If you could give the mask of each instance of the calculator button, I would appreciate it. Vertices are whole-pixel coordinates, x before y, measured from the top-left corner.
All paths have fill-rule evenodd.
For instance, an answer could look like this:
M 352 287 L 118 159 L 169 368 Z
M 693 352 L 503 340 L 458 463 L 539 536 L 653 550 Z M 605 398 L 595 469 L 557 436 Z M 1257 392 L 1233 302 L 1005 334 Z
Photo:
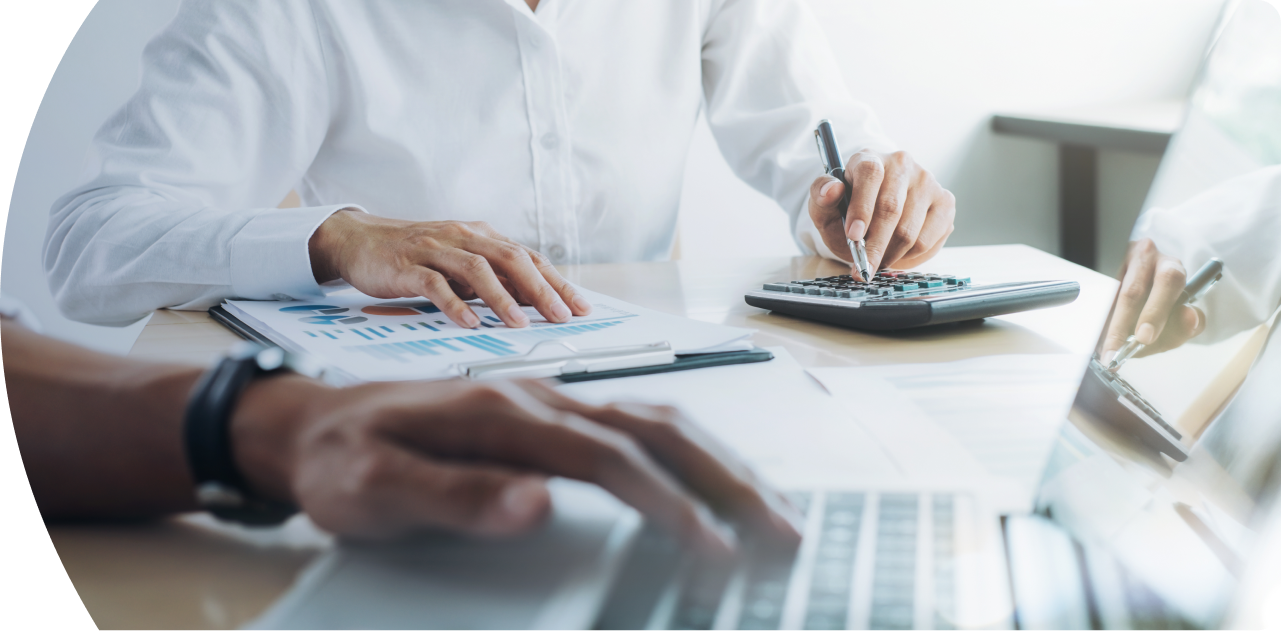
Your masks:
M 810 295 L 819 295 L 821 290 L 817 287 L 813 286 L 807 286 L 804 290 L 805 294 Z
M 768 283 L 763 285 L 763 289 L 767 291 L 790 292 L 789 285 L 780 283 Z

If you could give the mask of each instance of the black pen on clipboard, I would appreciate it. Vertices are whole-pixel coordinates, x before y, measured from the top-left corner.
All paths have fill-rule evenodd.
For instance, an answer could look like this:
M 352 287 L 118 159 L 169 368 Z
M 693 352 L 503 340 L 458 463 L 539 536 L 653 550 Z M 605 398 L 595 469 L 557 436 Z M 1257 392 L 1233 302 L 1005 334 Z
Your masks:
M 827 119 L 822 119 L 815 131 L 815 136 L 825 173 L 841 180 L 844 185 L 844 190 L 840 203 L 843 224 L 852 196 L 850 183 L 846 181 L 841 153 L 838 148 L 831 124 Z M 870 281 L 873 275 L 868 262 L 864 238 L 854 241 L 847 236 L 847 241 L 856 270 L 864 282 Z

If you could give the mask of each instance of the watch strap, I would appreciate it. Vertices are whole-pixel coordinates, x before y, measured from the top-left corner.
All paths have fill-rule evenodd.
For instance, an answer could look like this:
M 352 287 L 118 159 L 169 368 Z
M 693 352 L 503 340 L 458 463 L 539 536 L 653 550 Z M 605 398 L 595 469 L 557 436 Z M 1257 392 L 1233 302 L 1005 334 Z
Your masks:
M 220 518 L 255 525 L 268 525 L 281 523 L 298 510 L 294 506 L 257 497 L 251 492 L 235 462 L 230 431 L 230 420 L 240 397 L 251 382 L 262 376 L 287 369 L 286 362 L 276 355 L 284 355 L 280 348 L 268 349 L 255 344 L 240 345 L 203 375 L 194 388 L 186 409 L 184 428 L 184 439 L 190 470 L 196 485 L 196 497 L 201 506 Z

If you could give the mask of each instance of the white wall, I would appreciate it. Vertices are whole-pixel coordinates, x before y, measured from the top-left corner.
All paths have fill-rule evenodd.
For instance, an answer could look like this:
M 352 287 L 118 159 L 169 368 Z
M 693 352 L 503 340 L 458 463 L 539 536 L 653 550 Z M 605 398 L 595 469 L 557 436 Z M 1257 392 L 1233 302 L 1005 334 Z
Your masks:
M 54 201 L 78 182 L 88 145 L 97 128 L 138 88 L 141 52 L 147 40 L 174 16 L 179 0 L 103 0 L 96 5 L 73 40 L 47 90 L 33 124 L 19 168 L 10 205 L 0 273 L 0 289 L 22 300 L 35 311 L 47 333 L 104 351 L 122 354 L 128 351 L 141 330 L 143 322 L 124 328 L 100 327 L 66 320 L 56 309 L 46 283 L 40 256 L 48 221 L 48 210 Z
M 1054 252 L 1057 248 L 1055 150 L 1049 143 L 994 135 L 987 126 L 991 113 L 1179 96 L 1186 91 L 1221 0 L 1039 0 L 880 0 L 810 0 L 846 70 L 843 80 L 877 110 L 888 132 L 958 196 L 959 214 L 951 245 L 1022 242 Z M 50 204 L 76 181 L 88 141 L 100 123 L 136 89 L 141 46 L 173 16 L 178 0 L 104 0 L 97 5 L 68 50 L 37 115 L 14 188 L 5 243 L 0 287 L 30 304 L 54 335 L 113 352 L 126 353 L 141 328 L 108 329 L 66 321 L 52 305 L 39 260 Z M 735 179 L 721 158 L 705 126 L 700 129 L 689 157 L 680 224 L 682 257 L 695 259 L 795 254 L 784 216 L 773 203 Z M 1116 248 L 1117 225 L 1128 229 L 1157 164 L 1156 157 L 1108 152 L 1101 156 L 1101 207 L 1107 240 Z
M 958 196 L 957 230 L 948 243 L 958 245 L 1022 242 L 1054 253 L 1058 250 L 1056 149 L 1051 143 L 994 134 L 988 126 L 993 112 L 1032 111 L 1184 96 L 1221 5 L 1220 0 L 1038 0 L 894 0 L 809 0 L 845 70 L 843 78 L 855 93 L 877 111 L 888 133 Z M 717 258 L 796 253 L 781 212 L 773 203 L 733 178 L 705 126 L 701 127 L 691 151 L 680 221 L 682 258 Z M 1159 161 L 1156 156 L 1104 151 L 1100 157 L 1101 269 L 1113 269 Z

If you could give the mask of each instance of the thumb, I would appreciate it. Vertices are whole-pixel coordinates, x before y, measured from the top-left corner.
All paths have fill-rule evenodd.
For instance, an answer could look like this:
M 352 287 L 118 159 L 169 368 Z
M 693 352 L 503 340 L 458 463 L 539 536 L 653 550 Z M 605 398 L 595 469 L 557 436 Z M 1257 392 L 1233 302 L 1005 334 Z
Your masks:
M 842 181 L 830 175 L 822 175 L 813 182 L 810 188 L 810 198 L 812 207 L 817 207 L 823 209 L 835 209 L 839 204 L 845 185 Z

